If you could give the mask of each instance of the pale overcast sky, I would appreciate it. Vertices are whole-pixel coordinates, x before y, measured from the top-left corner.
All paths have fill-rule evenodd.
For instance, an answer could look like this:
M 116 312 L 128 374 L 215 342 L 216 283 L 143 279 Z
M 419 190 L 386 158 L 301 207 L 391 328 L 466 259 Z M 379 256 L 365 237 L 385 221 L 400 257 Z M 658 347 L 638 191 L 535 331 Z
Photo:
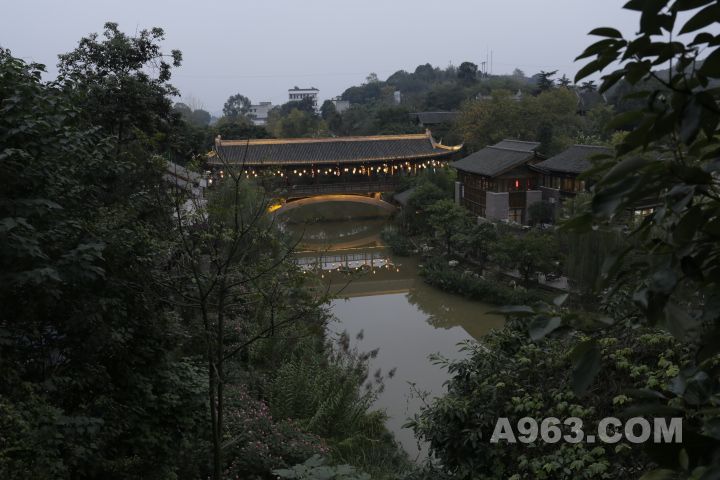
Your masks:
M 166 31 L 165 49 L 181 49 L 184 64 L 173 73 L 172 83 L 179 88 L 185 99 L 193 98 L 211 112 L 218 112 L 229 95 L 240 92 L 254 101 L 287 102 L 287 89 L 294 86 L 319 88 L 322 100 L 341 94 L 345 88 L 362 83 L 369 72 L 376 72 L 382 80 L 399 69 L 411 71 L 419 64 L 428 63 L 443 67 L 469 60 L 479 65 L 493 51 L 493 73 L 510 73 L 516 66 L 529 75 L 542 70 L 557 70 L 572 77 L 581 65 L 572 61 L 592 40 L 585 34 L 597 26 L 613 26 L 627 34 L 637 31 L 638 16 L 620 8 L 627 0 L 309 0 L 209 0 L 205 2 L 178 0 L 43 0 L 1 0 L 0 46 L 11 49 L 14 55 L 45 64 L 53 77 L 58 54 L 72 50 L 83 35 L 101 31 L 105 21 L 116 21 L 126 33 L 159 25 Z

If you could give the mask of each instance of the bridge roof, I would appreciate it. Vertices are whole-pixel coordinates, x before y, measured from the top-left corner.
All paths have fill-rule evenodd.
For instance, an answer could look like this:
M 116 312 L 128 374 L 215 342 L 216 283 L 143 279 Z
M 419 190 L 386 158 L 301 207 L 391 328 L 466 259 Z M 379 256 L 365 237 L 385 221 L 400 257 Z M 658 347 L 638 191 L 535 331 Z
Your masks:
M 462 146 L 446 146 L 436 143 L 428 131 L 424 134 L 362 136 L 352 137 L 283 139 L 233 140 L 216 139 L 214 151 L 210 155 L 208 163 L 212 165 L 237 164 L 248 166 L 265 166 L 358 163 L 366 163 L 440 158 L 457 152 Z

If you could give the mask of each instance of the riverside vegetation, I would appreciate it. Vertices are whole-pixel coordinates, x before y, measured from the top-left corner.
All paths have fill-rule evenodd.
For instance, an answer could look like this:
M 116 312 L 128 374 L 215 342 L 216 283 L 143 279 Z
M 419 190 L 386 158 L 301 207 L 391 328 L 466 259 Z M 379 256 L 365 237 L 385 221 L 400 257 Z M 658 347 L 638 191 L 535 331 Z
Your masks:
M 58 81 L 41 82 L 41 69 L 0 50 L 0 165 L 4 186 L 0 193 L 0 300 L 0 473 L 3 478 L 245 478 L 570 479 L 579 478 L 710 479 L 720 472 L 717 402 L 720 390 L 718 349 L 720 212 L 717 83 L 720 73 L 719 37 L 707 28 L 720 22 L 717 4 L 709 0 L 630 1 L 624 7 L 640 15 L 639 33 L 629 40 L 609 26 L 591 32 L 600 38 L 579 57 L 590 59 L 575 81 L 608 68 L 598 89 L 632 94 L 601 134 L 616 150 L 587 175 L 595 183 L 587 198 L 580 198 L 558 229 L 522 231 L 476 225 L 448 199 L 452 178 L 444 174 L 418 179 L 414 196 L 387 241 L 408 252 L 432 249 L 437 262 L 426 262 L 426 279 L 439 285 L 500 303 L 522 303 L 503 309 L 510 317 L 506 328 L 465 347 L 465 359 L 445 363 L 451 376 L 446 395 L 429 403 L 410 420 L 419 438 L 427 441 L 435 460 L 411 467 L 383 426 L 383 413 L 370 410 L 379 382 L 366 371 L 369 354 L 351 350 L 347 336 L 328 338 L 324 295 L 311 294 L 288 255 L 293 249 L 258 212 L 264 209 L 264 192 L 233 178 L 194 211 L 180 209 L 183 191 L 163 185 L 164 157 L 189 159 L 188 123 L 172 111 L 170 76 L 182 55 L 160 51 L 160 28 L 128 36 L 109 23 L 102 36 L 83 38 L 76 50 L 61 57 Z M 684 443 L 663 445 L 536 444 L 521 447 L 486 442 L 496 417 L 581 416 L 590 428 L 603 416 L 683 417 Z M 578 295 L 534 298 L 536 276 L 559 269 L 571 277 Z M 529 129 L 550 151 L 585 134 L 573 120 L 550 132 L 545 120 Z M 518 270 L 521 289 L 491 291 L 483 281 L 498 269 Z M 480 121 L 511 126 L 515 109 L 484 109 L 471 101 Z M 657 199 L 656 211 L 637 222 L 624 214 L 636 201 L 649 197 Z M 537 97 L 557 88 L 546 71 Z M 460 78 L 464 89 L 475 89 L 467 64 Z
M 47 478 L 275 478 L 272 470 L 300 464 L 317 454 L 336 465 L 350 463 L 378 478 L 409 468 L 404 454 L 384 427 L 384 414 L 371 409 L 381 378 L 367 375 L 368 354 L 352 350 L 346 337 L 330 338 L 324 328 L 329 318 L 324 297 L 312 297 L 289 254 L 292 249 L 262 214 L 268 206 L 262 192 L 243 182 L 229 182 L 211 193 L 207 205 L 186 211 L 184 192 L 162 181 L 166 157 L 175 155 L 173 138 L 185 128 L 171 110 L 170 71 L 182 61 L 179 51 L 165 56 L 158 47 L 164 32 L 154 28 L 131 38 L 109 23 L 102 35 L 82 39 L 77 49 L 61 57 L 58 81 L 41 82 L 42 66 L 23 62 L 6 50 L 0 51 L 0 132 L 4 186 L 0 194 L 1 265 L 0 377 L 0 477 L 10 479 Z M 155 77 L 143 72 L 148 63 L 160 65 Z

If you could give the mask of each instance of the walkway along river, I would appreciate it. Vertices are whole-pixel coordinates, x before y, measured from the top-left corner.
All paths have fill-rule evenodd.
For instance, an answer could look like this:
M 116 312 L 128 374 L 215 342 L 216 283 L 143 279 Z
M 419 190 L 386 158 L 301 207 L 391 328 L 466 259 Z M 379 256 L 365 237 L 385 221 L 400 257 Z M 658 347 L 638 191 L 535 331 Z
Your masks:
M 429 392 L 432 397 L 443 393 L 447 372 L 427 358 L 436 352 L 448 358 L 460 358 L 458 343 L 480 338 L 491 329 L 503 326 L 503 317 L 486 313 L 492 306 L 448 294 L 427 285 L 418 276 L 418 260 L 414 258 L 396 257 L 382 244 L 380 233 L 387 220 L 387 213 L 366 205 L 336 202 L 331 204 L 318 203 L 291 210 L 281 220 L 287 232 L 303 237 L 296 260 L 304 269 L 318 271 L 323 279 L 331 283 L 331 288 L 342 288 L 341 296 L 330 305 L 337 321 L 329 326 L 334 333 L 346 331 L 353 340 L 361 331 L 363 338 L 355 345 L 364 352 L 379 348 L 379 353 L 370 366 L 371 375 L 379 367 L 384 374 L 395 368 L 394 377 L 385 376 L 385 387 L 376 403 L 377 408 L 385 410 L 389 416 L 388 427 L 407 451 L 415 458 L 424 450 L 416 441 L 411 430 L 401 428 L 423 403 L 416 395 L 411 395 L 414 389 Z M 337 271 L 350 269 L 365 272 L 347 283 L 347 276 Z

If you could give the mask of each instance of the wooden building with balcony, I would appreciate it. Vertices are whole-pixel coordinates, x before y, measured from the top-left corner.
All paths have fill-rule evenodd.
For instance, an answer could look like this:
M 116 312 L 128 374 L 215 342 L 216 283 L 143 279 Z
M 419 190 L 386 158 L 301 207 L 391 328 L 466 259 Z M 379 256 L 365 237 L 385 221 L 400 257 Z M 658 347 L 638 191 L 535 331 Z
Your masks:
M 463 205 L 478 216 L 494 220 L 506 220 L 518 223 L 527 223 L 527 207 L 542 200 L 542 193 L 537 188 L 538 173 L 530 167 L 545 159 L 536 152 L 541 143 L 515 140 L 504 140 L 494 145 L 486 147 L 460 160 L 450 163 L 458 172 L 455 195 L 456 202 Z
M 542 192 L 542 199 L 551 203 L 560 203 L 564 198 L 573 197 L 579 193 L 587 190 L 586 181 L 578 178 L 583 173 L 589 170 L 592 166 L 592 158 L 598 155 L 613 155 L 612 149 L 604 146 L 580 145 L 573 145 L 562 152 L 530 167 L 539 174 L 538 187 Z

